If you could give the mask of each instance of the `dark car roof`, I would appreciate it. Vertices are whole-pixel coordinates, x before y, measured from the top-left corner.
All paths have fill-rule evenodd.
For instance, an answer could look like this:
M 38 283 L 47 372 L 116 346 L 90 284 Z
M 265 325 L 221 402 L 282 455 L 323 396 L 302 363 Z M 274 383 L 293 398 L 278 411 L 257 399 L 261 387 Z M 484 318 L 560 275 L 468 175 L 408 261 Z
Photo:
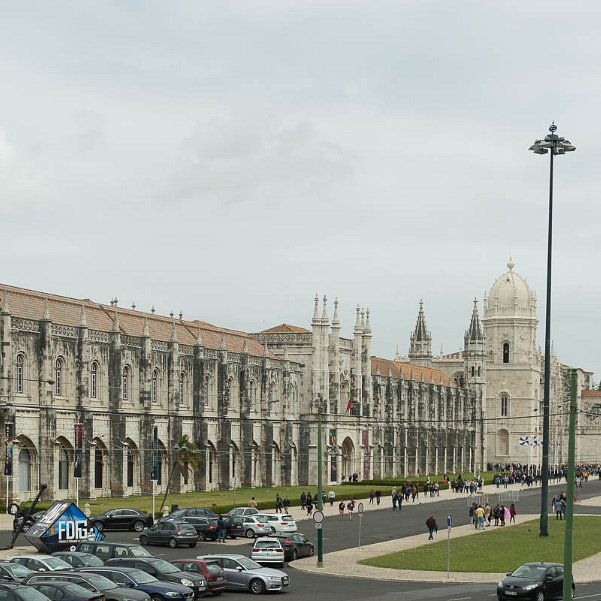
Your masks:
M 121 560 L 136 561 L 142 561 L 150 563 L 158 560 L 163 561 L 161 558 L 144 556 L 146 557 L 125 557 L 117 557 L 108 559 L 105 565 L 108 566 L 120 565 L 118 564 Z
M 1 582 L 0 583 L 0 587 L 13 588 L 21 587 L 22 586 L 27 586 L 20 583 L 7 581 L 3 581 Z
M 84 568 L 78 569 L 77 573 L 95 573 L 98 571 L 118 571 L 126 573 L 131 572 L 138 571 L 138 569 L 133 567 L 121 566 L 118 564 L 109 564 L 102 566 L 88 566 Z
M 80 551 L 57 551 L 59 552 L 55 552 L 51 555 L 60 557 L 65 556 L 87 556 L 94 555 L 89 553 Z

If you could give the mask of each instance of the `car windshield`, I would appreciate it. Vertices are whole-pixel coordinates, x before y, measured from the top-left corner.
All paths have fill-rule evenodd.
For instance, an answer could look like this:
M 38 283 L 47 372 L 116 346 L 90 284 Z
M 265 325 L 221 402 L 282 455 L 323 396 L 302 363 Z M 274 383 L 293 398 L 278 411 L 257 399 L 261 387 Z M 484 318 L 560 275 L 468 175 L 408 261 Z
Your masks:
M 177 567 L 164 560 L 158 559 L 152 562 L 152 566 L 156 568 L 159 573 L 163 574 L 167 574 L 181 571 Z
M 246 569 L 251 570 L 258 569 L 262 568 L 262 566 L 256 562 L 250 559 L 245 557 L 235 559 Z
M 515 577 L 533 579 L 541 579 L 544 575 L 546 571 L 546 567 L 541 565 L 524 564 L 515 569 L 511 574 L 511 576 Z
M 48 567 L 58 570 L 61 569 L 71 569 L 72 566 L 67 562 L 59 558 L 50 557 L 44 560 Z
M 214 562 L 209 562 L 211 563 L 207 563 L 207 569 L 210 573 L 217 574 L 221 574 L 222 570 L 221 566 L 219 564 Z
M 9 564 L 11 565 L 3 564 L 3 568 L 7 570 L 13 577 L 18 578 L 23 578 L 34 571 L 19 564 Z
M 132 546 L 128 547 L 130 555 L 136 557 L 152 557 L 152 554 L 147 550 L 143 547 L 139 545 L 130 545 Z
M 169 513 L 169 518 L 172 519 L 176 519 L 185 516 L 188 509 L 186 508 L 184 509 L 180 509 L 175 511 L 170 514 Z
M 86 579 L 96 588 L 101 591 L 106 591 L 111 590 L 117 588 L 117 585 L 107 578 L 103 576 L 94 574 L 86 574 Z
M 67 583 L 63 585 L 65 589 L 74 594 L 79 596 L 83 596 L 86 598 L 90 597 L 89 593 L 90 591 L 79 585 L 74 583 Z
M 294 522 L 294 518 L 293 517 L 288 515 L 283 515 L 285 516 L 282 516 L 281 520 L 285 522 Z
M 21 586 L 16 591 L 16 597 L 25 601 L 48 601 L 48 597 L 43 594 L 39 592 L 35 589 L 28 586 Z
M 128 576 L 134 580 L 138 584 L 146 584 L 158 581 L 155 577 L 141 570 L 137 569 L 134 569 L 128 572 Z
M 84 566 L 93 567 L 97 567 L 104 565 L 104 561 L 97 556 L 90 554 L 85 554 L 87 555 L 78 556 Z

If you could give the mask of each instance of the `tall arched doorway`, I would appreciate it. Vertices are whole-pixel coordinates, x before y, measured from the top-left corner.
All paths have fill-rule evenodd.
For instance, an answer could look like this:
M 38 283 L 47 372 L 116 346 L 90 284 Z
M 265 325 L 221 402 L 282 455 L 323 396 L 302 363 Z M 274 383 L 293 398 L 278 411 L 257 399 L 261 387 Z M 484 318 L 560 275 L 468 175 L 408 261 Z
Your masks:
M 352 441 L 349 437 L 346 437 L 343 442 L 341 447 L 342 457 L 342 475 L 344 479 L 348 480 L 352 478 L 352 474 L 356 471 L 354 453 L 354 445 Z

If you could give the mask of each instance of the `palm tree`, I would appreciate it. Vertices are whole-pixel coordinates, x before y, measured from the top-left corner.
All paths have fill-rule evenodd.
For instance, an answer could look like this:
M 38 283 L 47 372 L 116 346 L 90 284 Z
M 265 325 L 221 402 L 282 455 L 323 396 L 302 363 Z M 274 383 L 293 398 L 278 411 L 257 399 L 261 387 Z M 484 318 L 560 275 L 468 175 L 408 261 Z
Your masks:
M 175 452 L 173 463 L 171 467 L 167 485 L 161 505 L 159 509 L 160 514 L 165 504 L 166 499 L 169 493 L 174 474 L 177 472 L 182 475 L 193 474 L 198 469 L 200 460 L 199 455 L 200 451 L 196 443 L 190 440 L 188 434 L 183 434 L 173 448 Z

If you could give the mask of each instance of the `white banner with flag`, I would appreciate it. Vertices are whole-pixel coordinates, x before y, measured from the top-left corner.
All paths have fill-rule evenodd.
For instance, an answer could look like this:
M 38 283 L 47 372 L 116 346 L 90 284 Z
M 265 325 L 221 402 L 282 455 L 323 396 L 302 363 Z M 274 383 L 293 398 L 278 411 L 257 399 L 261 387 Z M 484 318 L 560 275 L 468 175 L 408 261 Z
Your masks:
M 536 436 L 524 436 L 520 437 L 519 442 L 520 446 L 538 446 L 542 445 L 542 440 L 541 440 Z

